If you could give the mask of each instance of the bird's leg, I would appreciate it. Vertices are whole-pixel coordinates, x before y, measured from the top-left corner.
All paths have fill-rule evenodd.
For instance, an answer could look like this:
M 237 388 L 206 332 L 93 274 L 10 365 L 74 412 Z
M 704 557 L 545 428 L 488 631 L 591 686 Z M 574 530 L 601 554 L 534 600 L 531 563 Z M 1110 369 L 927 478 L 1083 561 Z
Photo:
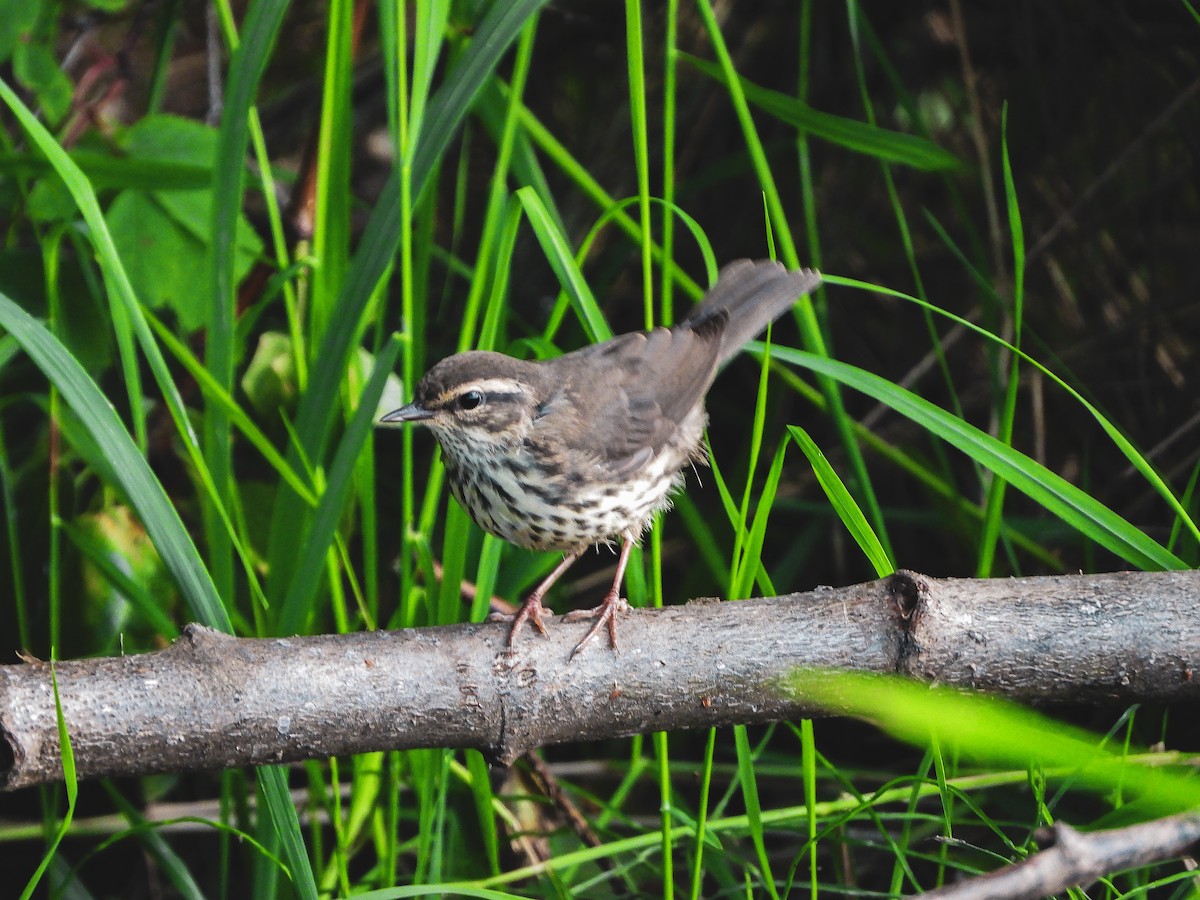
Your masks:
M 617 649 L 616 632 L 616 613 L 630 608 L 628 602 L 620 596 L 620 592 L 629 557 L 636 540 L 630 532 L 626 531 L 623 535 L 623 542 L 617 562 L 615 575 L 611 588 L 599 606 L 589 610 L 578 610 L 567 614 L 563 619 L 568 621 L 580 618 L 595 616 L 595 622 L 583 638 L 572 651 L 571 658 L 575 657 L 589 641 L 593 639 L 606 624 L 608 629 L 612 649 Z
M 513 647 L 517 633 L 521 625 L 528 620 L 544 636 L 548 636 L 540 615 L 548 612 L 541 602 L 546 593 L 580 556 L 585 547 L 564 556 L 563 560 L 549 573 L 527 597 L 518 612 L 514 615 L 493 614 L 488 617 L 489 621 L 513 621 L 507 640 L 508 647 Z

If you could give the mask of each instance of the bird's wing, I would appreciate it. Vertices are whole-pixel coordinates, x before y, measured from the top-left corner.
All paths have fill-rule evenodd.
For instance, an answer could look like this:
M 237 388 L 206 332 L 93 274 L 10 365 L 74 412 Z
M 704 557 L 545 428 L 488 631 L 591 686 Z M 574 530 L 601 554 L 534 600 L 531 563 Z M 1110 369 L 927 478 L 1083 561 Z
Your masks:
M 563 450 L 590 459 L 615 476 L 634 472 L 673 439 L 680 424 L 703 398 L 715 375 L 720 344 L 718 331 L 657 328 L 650 332 L 630 333 L 547 362 L 561 372 L 560 387 L 541 411 L 550 429 L 558 438 Z

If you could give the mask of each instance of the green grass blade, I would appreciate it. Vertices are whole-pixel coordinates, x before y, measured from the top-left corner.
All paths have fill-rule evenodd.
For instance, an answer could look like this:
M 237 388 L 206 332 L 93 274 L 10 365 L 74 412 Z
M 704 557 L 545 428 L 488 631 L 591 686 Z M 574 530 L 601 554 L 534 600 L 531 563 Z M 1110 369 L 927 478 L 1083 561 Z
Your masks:
M 776 452 L 763 485 L 757 497 L 754 518 L 746 538 L 739 558 L 734 591 L 729 599 L 741 599 L 749 596 L 758 573 L 763 568 L 761 554 L 766 535 L 768 523 L 782 474 L 787 444 L 785 439 Z
M 286 863 L 293 888 L 302 900 L 318 900 L 318 892 L 297 814 L 289 792 L 286 768 L 279 766 L 265 766 L 257 769 L 257 778 L 262 789 L 276 838 L 281 844 L 282 856 Z
M 1132 564 L 1148 570 L 1186 568 L 1183 561 L 1100 502 L 1030 458 L 920 397 L 874 374 L 838 361 L 794 349 L 775 346 L 770 350 L 776 359 L 823 374 L 884 403 L 993 471 L 1069 525 Z M 761 352 L 761 344 L 750 344 L 754 352 Z
M 402 231 L 410 226 L 400 218 L 401 177 L 395 171 L 381 190 L 349 268 L 336 305 L 338 310 L 324 336 L 311 375 L 308 391 L 302 396 L 296 418 L 296 430 L 304 453 L 313 461 L 322 460 L 339 404 L 337 398 L 367 305 L 389 267 L 400 242 Z M 529 17 L 544 5 L 547 0 L 519 0 L 493 3 L 475 29 L 470 44 L 449 71 L 445 81 L 427 105 L 426 124 L 412 160 L 411 182 L 413 195 L 419 197 L 451 139 L 470 109 L 472 102 Z M 285 565 L 292 552 L 292 527 L 304 516 L 296 494 L 286 490 L 276 504 L 268 563 L 273 568 Z
M 43 326 L 5 296 L 0 294 L 0 325 L 16 338 L 29 356 L 55 386 L 109 460 L 112 475 L 149 534 L 163 562 L 173 575 L 193 616 L 207 626 L 227 632 L 232 632 L 231 623 L 198 552 L 172 503 L 121 423 L 112 405 L 65 347 Z
M 1121 789 L 1138 794 L 1144 809 L 1164 814 L 1200 807 L 1200 782 L 1192 774 L 1132 763 L 1123 753 L 1105 750 L 1101 737 L 1056 721 L 1000 698 L 927 685 L 898 677 L 869 673 L 808 670 L 794 674 L 791 688 L 827 709 L 867 719 L 901 740 L 928 747 L 935 742 L 948 754 L 962 754 L 984 765 L 1019 767 L 1034 765 L 1079 785 L 1101 791 Z
M 295 567 L 282 605 L 277 612 L 275 633 L 286 635 L 300 632 L 311 613 L 311 604 L 322 583 L 321 573 L 351 488 L 354 465 L 365 442 L 370 435 L 385 382 L 394 367 L 400 348 L 399 340 L 393 337 L 376 359 L 374 369 L 334 457 L 323 492 L 299 554 L 299 565 Z
M 70 192 L 91 232 L 89 236 L 94 247 L 110 294 L 110 308 L 130 410 L 135 441 L 143 449 L 147 445 L 144 401 L 139 367 L 134 348 L 134 329 L 137 318 L 137 301 L 127 274 L 118 257 L 94 191 L 84 175 L 50 133 L 5 82 L 0 78 L 0 97 L 8 106 Z M 160 385 L 170 400 L 170 392 L 175 389 L 166 372 L 155 369 L 155 374 L 166 385 Z
M 820 449 L 805 430 L 799 426 L 789 425 L 789 432 L 808 460 L 818 481 L 839 517 L 866 557 L 870 561 L 879 577 L 885 577 L 895 572 L 896 566 L 878 539 L 860 508 Z
M 78 793 L 78 785 L 72 747 L 63 712 L 54 665 L 52 661 L 51 666 L 51 677 L 55 704 L 56 720 L 64 779 L 64 786 L 67 798 L 67 810 L 41 861 L 20 895 L 21 900 L 29 900 L 32 896 L 50 864 L 58 859 L 56 851 L 63 838 L 70 829 L 75 809 Z
M 477 750 L 465 750 L 467 766 L 471 776 L 471 790 L 488 864 L 492 874 L 496 875 L 500 873 L 500 840 L 496 822 L 496 815 L 493 808 L 497 801 L 491 787 L 491 775 L 489 765 Z
M 212 191 L 212 226 L 209 312 L 205 333 L 205 360 L 208 373 L 221 390 L 231 394 L 234 365 L 235 327 L 235 276 L 238 217 L 242 208 L 245 158 L 249 137 L 249 112 L 289 0 L 259 0 L 248 7 L 242 37 L 231 57 L 213 172 Z M 232 445 L 228 416 L 219 404 L 208 407 L 204 421 L 204 454 L 222 506 L 230 506 L 233 489 Z M 232 543 L 213 498 L 201 496 L 213 580 L 222 596 L 233 597 Z
M 575 309 L 591 341 L 599 342 L 612 338 L 612 333 L 574 258 L 563 234 L 556 226 L 538 195 L 530 187 L 524 187 L 515 192 L 522 206 L 547 259 Z
M 1022 342 L 1024 301 L 1023 291 L 1025 255 L 1024 238 L 1007 141 L 1007 105 L 1002 112 L 1002 166 L 1009 225 L 1014 258 L 1013 265 L 1012 331 L 1014 347 L 1020 348 Z M 984 525 L 977 568 L 977 577 L 990 577 L 1002 525 L 1005 481 L 995 476 L 989 485 L 985 508 Z M 1020 381 L 1019 372 L 1021 356 L 1013 352 L 1007 375 L 1007 383 L 997 429 L 997 439 L 1006 444 L 1011 444 Z
M 774 900 L 778 900 L 778 892 L 776 888 L 764 840 L 762 809 L 758 794 L 754 755 L 750 746 L 747 728 L 743 725 L 735 725 L 734 730 L 737 759 L 737 769 L 751 837 L 761 869 L 763 886 Z
M 1059 376 L 1026 352 L 970 321 L 939 308 L 928 302 L 894 290 L 839 276 L 825 276 L 825 283 L 858 288 L 891 296 L 911 302 L 957 323 L 1019 356 L 1023 362 L 1035 368 L 1067 393 L 1088 411 L 1131 464 L 1167 503 L 1175 514 L 1196 540 L 1200 542 L 1200 528 L 1168 486 L 1145 458 L 1109 419 L 1102 414 L 1099 409 Z
M 818 848 L 817 815 L 816 762 L 817 754 L 813 721 L 809 717 L 801 721 L 802 778 L 804 787 L 807 832 L 810 893 L 811 900 L 818 900 Z
M 795 97 L 759 86 L 739 76 L 741 89 L 749 101 L 760 109 L 810 135 L 818 137 L 856 153 L 860 153 L 886 162 L 900 164 L 924 171 L 951 171 L 959 168 L 961 164 L 957 157 L 925 138 L 881 128 L 861 121 L 818 111 Z M 728 86 L 727 78 L 719 66 L 686 53 L 680 53 L 679 57 L 707 76 Z
M 648 125 L 641 0 L 625 0 L 626 54 L 634 160 L 638 192 L 639 220 L 641 235 L 641 254 L 643 281 L 644 328 L 651 329 L 654 323 L 651 212 L 649 178 Z

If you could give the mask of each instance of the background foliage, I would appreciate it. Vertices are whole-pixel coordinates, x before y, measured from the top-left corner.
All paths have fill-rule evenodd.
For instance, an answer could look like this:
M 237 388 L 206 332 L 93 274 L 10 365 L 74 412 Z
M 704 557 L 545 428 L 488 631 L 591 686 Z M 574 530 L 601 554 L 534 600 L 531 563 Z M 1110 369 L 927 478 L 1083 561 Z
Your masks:
M 470 2 L 10 0 L 0 5 L 4 127 L 0 132 L 0 500 L 4 504 L 0 649 L 61 657 L 154 649 L 190 620 L 257 635 L 435 624 L 481 617 L 492 593 L 515 601 L 556 561 L 485 538 L 449 500 L 429 436 L 371 428 L 438 357 L 475 345 L 538 357 L 674 317 L 700 294 L 715 262 L 766 255 L 823 269 L 830 286 L 775 327 L 768 369 L 749 355 L 729 366 L 710 395 L 712 471 L 700 473 L 632 566 L 627 592 L 636 604 L 780 592 L 862 580 L 898 565 L 940 576 L 1196 566 L 1199 305 L 1197 301 L 1197 16 L 1187 3 L 926 4 Z M 0 800 L 0 879 L 39 887 L 58 895 L 308 896 L 463 880 L 454 890 L 510 889 L 521 894 L 912 892 L 1032 851 L 1038 824 L 1137 819 L 1135 777 L 1075 780 L 1087 742 L 1071 731 L 1071 754 L 1037 755 L 1051 724 L 982 715 L 985 730 L 1028 738 L 1027 769 L 982 747 L 909 749 L 849 720 L 546 749 L 545 758 L 589 825 L 576 834 L 525 767 L 491 774 L 475 753 L 382 754 L 282 770 L 174 776 L 14 795 Z M 1097 733 L 1093 746 L 1142 771 L 1141 748 L 1196 749 L 1195 718 L 1156 708 L 1063 711 Z M 1183 867 L 1133 872 L 1100 888 L 1108 895 L 1191 889 Z M 601 553 L 553 598 L 560 607 L 592 604 L 612 561 Z M 917 699 L 895 705 L 919 721 L 962 715 Z

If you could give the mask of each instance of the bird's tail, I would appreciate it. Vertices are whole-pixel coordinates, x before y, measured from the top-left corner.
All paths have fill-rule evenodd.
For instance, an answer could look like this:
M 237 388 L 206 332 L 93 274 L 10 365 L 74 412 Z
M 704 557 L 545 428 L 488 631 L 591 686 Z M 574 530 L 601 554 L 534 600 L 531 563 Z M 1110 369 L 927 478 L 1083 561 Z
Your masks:
M 813 291 L 822 279 L 817 271 L 810 269 L 787 270 L 781 263 L 771 260 L 754 261 L 743 259 L 729 263 L 720 270 L 717 282 L 680 325 L 701 333 L 710 327 L 719 332 L 721 343 L 718 364 L 723 363 L 793 305 L 800 297 Z

